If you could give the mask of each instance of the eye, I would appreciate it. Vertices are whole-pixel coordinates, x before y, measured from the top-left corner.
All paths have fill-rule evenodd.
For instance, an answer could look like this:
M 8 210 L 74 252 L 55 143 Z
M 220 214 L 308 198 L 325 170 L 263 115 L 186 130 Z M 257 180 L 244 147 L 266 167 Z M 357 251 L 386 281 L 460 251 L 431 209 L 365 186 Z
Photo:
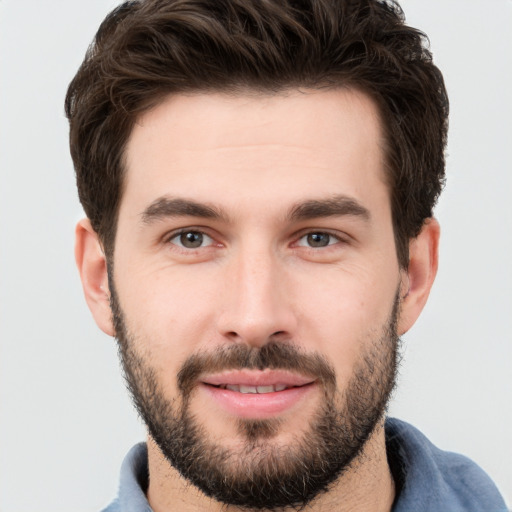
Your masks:
M 169 240 L 169 242 L 180 247 L 187 249 L 196 249 L 198 248 L 212 245 L 214 242 L 212 238 L 204 233 L 199 231 L 190 230 L 186 231 L 183 231 L 172 236 Z
M 323 232 L 312 232 L 303 236 L 298 240 L 297 245 L 302 246 L 314 248 L 320 248 L 329 246 L 340 242 L 339 238 L 329 233 Z

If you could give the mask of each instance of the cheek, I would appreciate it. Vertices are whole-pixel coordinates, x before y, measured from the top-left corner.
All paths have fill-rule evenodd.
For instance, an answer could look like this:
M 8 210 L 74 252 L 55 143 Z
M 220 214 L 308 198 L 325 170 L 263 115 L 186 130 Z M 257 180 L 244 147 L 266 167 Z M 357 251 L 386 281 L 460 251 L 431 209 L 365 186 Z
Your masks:
M 368 273 L 353 273 L 343 272 L 333 276 L 328 280 L 322 280 L 323 284 L 308 288 L 307 299 L 308 307 L 302 310 L 301 321 L 300 343 L 309 349 L 321 352 L 334 366 L 341 385 L 352 376 L 353 368 L 363 351 L 375 340 L 380 338 L 392 312 L 396 290 L 396 282 L 392 279 L 385 283 Z
M 172 381 L 174 385 L 177 372 L 183 363 L 190 354 L 197 351 L 204 340 L 210 339 L 214 335 L 211 331 L 213 323 L 212 318 L 216 298 L 215 289 L 208 285 L 211 281 L 196 273 L 195 277 L 189 272 L 175 272 L 170 269 L 155 269 L 150 271 L 127 274 L 130 278 L 116 285 L 120 302 L 130 334 L 136 341 L 137 347 L 155 370 L 164 376 L 164 380 Z

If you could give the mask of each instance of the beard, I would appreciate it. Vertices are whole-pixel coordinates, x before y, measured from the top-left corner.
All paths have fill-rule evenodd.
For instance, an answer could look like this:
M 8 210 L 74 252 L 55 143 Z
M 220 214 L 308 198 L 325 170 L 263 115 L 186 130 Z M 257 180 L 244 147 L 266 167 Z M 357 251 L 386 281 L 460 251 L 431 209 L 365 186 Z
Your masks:
M 193 354 L 183 364 L 177 376 L 179 399 L 169 399 L 160 384 L 157 372 L 146 358 L 137 351 L 141 338 L 128 330 L 114 287 L 111 285 L 111 307 L 122 366 L 133 401 L 150 434 L 169 463 L 186 479 L 208 496 L 222 503 L 252 510 L 280 510 L 287 507 L 300 509 L 324 492 L 352 465 L 384 416 L 395 382 L 399 358 L 399 340 L 396 330 L 400 299 L 397 293 L 388 321 L 373 337 L 361 343 L 362 351 L 347 386 L 341 391 L 337 389 L 335 372 L 331 364 L 320 354 L 313 352 L 306 353 L 290 343 L 270 340 L 260 349 L 236 343 L 207 353 Z M 207 430 L 192 413 L 190 403 L 200 374 L 226 370 L 261 369 L 290 370 L 316 379 L 323 393 L 323 399 L 303 433 L 285 446 L 276 442 L 281 424 L 279 418 L 259 420 L 239 419 L 236 426 L 243 445 L 235 450 L 210 439 Z

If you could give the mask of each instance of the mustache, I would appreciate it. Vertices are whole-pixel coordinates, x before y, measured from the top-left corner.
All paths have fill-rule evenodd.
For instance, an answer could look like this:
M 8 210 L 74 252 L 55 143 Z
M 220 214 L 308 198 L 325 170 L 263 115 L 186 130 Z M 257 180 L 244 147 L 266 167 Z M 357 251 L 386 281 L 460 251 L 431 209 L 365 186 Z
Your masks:
M 336 385 L 336 375 L 333 367 L 323 356 L 317 353 L 305 353 L 293 345 L 277 342 L 270 342 L 261 347 L 251 347 L 241 344 L 235 344 L 224 347 L 220 347 L 209 353 L 202 353 L 194 354 L 185 361 L 178 373 L 178 387 L 184 396 L 188 396 L 201 376 L 207 373 L 216 373 L 228 370 L 241 370 L 245 369 L 258 370 L 272 369 L 287 370 L 316 379 L 329 388 L 334 389 Z

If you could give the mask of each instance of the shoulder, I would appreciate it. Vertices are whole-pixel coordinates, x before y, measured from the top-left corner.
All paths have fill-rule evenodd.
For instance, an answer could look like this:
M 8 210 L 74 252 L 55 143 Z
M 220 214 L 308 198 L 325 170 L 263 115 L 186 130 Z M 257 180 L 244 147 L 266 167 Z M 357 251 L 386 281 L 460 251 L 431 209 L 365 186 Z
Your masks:
M 443 509 L 452 512 L 506 512 L 507 508 L 495 485 L 486 473 L 476 464 L 465 456 L 441 450 L 432 444 L 419 430 L 404 422 L 389 418 L 386 422 L 386 438 L 389 458 L 395 461 L 389 465 L 400 472 L 402 488 L 393 512 L 409 511 L 426 512 L 435 511 Z
M 148 474 L 147 447 L 145 443 L 139 443 L 130 450 L 123 461 L 121 468 L 119 484 L 119 489 L 117 498 L 106 508 L 101 512 L 152 512 L 145 495 L 147 488 L 149 475 Z
M 120 503 L 119 505 L 119 501 L 117 498 L 105 508 L 100 512 L 121 512 Z

